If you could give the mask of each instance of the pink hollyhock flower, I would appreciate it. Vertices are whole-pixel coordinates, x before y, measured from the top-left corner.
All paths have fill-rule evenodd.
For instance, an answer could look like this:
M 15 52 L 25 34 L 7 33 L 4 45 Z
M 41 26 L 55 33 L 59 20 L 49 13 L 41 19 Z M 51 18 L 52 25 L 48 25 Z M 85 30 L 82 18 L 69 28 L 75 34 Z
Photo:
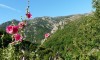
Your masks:
M 20 34 L 16 33 L 18 34 L 14 34 L 14 37 L 15 41 L 22 41 L 22 37 L 23 38 Z
M 14 34 L 18 32 L 18 26 L 17 26 L 10 25 L 6 27 L 6 32 L 9 34 Z
M 48 38 L 50 35 L 51 34 L 47 33 L 45 34 L 45 38 Z
M 19 28 L 21 29 L 25 27 L 26 23 L 27 22 L 20 22 L 18 25 Z
M 26 12 L 26 17 L 29 18 L 33 17 L 32 16 L 32 15 L 29 11 L 27 14 Z

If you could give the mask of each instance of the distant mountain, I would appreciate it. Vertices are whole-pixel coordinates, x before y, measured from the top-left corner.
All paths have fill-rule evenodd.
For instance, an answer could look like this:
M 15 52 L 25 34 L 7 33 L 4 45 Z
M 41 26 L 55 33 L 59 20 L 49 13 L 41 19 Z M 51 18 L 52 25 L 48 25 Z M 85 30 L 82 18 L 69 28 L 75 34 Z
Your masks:
M 38 41 L 36 42 L 40 42 L 41 39 L 44 39 L 44 34 L 50 32 L 51 31 L 53 27 L 52 26 L 53 23 L 50 22 L 53 22 L 49 20 L 49 19 L 41 17 L 37 18 L 36 18 L 32 20 L 27 21 L 27 26 L 25 30 L 26 36 L 26 40 L 30 40 L 30 41 L 34 42 Z
M 56 24 L 65 19 L 65 18 L 69 18 L 71 16 L 66 16 L 52 17 L 45 16 L 43 17 L 37 17 L 33 19 L 29 20 L 25 20 L 27 21 L 27 27 L 25 29 L 26 39 L 24 40 L 28 40 L 34 42 L 39 42 L 40 44 L 40 40 L 43 39 L 44 39 L 44 34 L 47 33 L 51 33 L 51 31 L 54 27 L 54 24 Z M 9 25 L 13 23 L 12 22 L 16 25 L 21 21 L 19 21 L 15 19 L 11 20 L 13 21 L 8 21 L 0 25 L 0 29 L 4 30 L 7 28 L 5 27 Z
M 36 42 L 40 43 L 43 38 L 44 40 L 44 34 L 47 33 L 52 33 L 50 32 L 55 30 L 55 32 L 58 28 L 56 27 L 58 26 L 62 23 L 64 22 L 72 19 L 72 20 L 79 17 L 80 16 L 82 15 L 80 14 L 81 15 L 78 14 L 76 15 L 62 16 L 54 17 L 50 17 L 46 16 L 42 17 L 37 17 L 33 19 L 29 20 L 25 20 L 27 21 L 27 25 L 25 29 L 25 31 L 26 39 L 24 39 L 32 42 Z M 0 25 L 0 29 L 5 30 L 6 28 L 6 26 L 10 25 L 12 22 L 13 21 L 14 24 L 19 24 L 17 23 L 21 22 L 15 19 L 12 20 L 12 21 L 8 21 Z

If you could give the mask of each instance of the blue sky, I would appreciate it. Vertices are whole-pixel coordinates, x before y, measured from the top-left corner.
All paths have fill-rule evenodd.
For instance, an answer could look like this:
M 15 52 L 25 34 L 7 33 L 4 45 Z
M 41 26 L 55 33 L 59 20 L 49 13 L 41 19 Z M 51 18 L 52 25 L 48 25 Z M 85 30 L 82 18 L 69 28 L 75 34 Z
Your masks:
M 92 0 L 30 0 L 30 12 L 32 13 L 33 19 L 34 17 L 49 16 L 53 17 L 58 16 L 65 16 L 75 14 L 80 14 L 87 13 L 92 11 L 92 3 L 91 5 Z M 20 16 L 23 16 L 24 19 L 27 5 L 27 0 L 0 0 L 0 24 L 4 22 L 8 21 L 12 19 L 15 19 L 20 20 Z

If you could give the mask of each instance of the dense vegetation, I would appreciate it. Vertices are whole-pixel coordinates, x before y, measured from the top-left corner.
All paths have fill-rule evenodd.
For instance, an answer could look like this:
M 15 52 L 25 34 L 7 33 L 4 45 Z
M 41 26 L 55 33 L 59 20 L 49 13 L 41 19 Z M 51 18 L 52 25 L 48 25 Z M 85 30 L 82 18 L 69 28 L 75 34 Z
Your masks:
M 63 59 L 70 60 L 99 60 L 100 58 L 100 23 L 99 25 L 100 20 L 96 20 L 94 16 L 83 16 L 77 20 L 71 21 L 66 25 L 65 24 L 64 29 L 60 30 L 59 30 L 53 35 L 49 38 L 48 39 L 45 43 L 44 46 L 48 47 L 46 48 L 50 48 L 54 51 L 53 52 L 55 56 L 58 52 L 59 53 L 59 57 L 62 57 Z

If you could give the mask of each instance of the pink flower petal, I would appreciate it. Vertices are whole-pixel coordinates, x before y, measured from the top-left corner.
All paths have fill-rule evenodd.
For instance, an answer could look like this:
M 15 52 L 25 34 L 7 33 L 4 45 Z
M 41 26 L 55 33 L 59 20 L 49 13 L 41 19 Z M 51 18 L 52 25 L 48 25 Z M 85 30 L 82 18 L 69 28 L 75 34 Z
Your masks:
M 9 34 L 14 34 L 18 32 L 18 26 L 17 26 L 10 25 L 6 27 L 6 32 Z
M 22 41 L 22 37 L 23 38 L 20 34 L 16 33 L 18 34 L 14 34 L 14 37 L 15 41 Z
M 32 16 L 32 15 L 29 11 L 26 15 L 27 18 L 31 18 Z

